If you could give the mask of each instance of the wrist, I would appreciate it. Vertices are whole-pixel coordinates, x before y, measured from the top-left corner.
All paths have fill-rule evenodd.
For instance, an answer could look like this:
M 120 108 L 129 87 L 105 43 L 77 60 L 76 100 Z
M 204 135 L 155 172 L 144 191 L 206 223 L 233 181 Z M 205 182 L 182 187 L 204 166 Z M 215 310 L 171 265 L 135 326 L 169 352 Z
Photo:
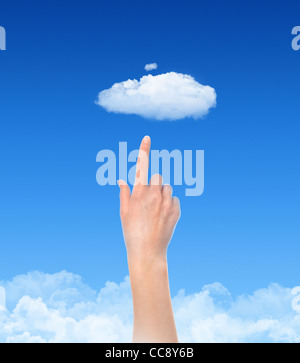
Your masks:
M 146 275 L 156 276 L 160 274 L 165 274 L 167 271 L 167 258 L 166 254 L 152 255 L 141 255 L 127 254 L 128 265 L 130 277 L 138 276 L 142 278 Z

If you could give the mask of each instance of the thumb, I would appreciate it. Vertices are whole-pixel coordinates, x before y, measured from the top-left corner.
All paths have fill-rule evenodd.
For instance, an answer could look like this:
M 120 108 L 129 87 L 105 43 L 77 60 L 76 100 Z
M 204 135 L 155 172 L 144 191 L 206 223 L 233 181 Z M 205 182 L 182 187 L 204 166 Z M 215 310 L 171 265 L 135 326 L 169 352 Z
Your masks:
M 129 205 L 130 198 L 131 194 L 130 189 L 126 182 L 123 180 L 118 180 L 118 184 L 120 188 L 120 210 L 121 218 L 127 212 Z

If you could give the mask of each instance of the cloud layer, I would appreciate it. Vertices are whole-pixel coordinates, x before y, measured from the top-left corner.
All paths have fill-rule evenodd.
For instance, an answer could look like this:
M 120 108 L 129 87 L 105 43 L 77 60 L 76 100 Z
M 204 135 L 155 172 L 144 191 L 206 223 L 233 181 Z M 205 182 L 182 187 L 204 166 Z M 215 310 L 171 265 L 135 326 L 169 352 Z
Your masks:
M 129 277 L 125 277 L 124 281 L 119 284 L 108 282 L 98 293 L 83 283 L 81 277 L 68 272 L 64 271 L 54 274 L 48 274 L 36 272 L 18 276 L 11 281 L 0 283 L 7 291 L 7 311 L 0 311 L 0 342 L 130 342 L 132 331 L 132 304 Z M 277 284 L 272 284 L 266 288 L 257 290 L 251 295 L 240 296 L 234 299 L 226 288 L 218 282 L 203 287 L 200 291 L 194 294 L 188 295 L 181 289 L 173 299 L 173 305 L 179 338 L 181 342 L 300 342 L 300 313 L 292 309 L 292 302 L 295 297 L 292 293 L 292 289 L 282 287 Z
M 206 115 L 212 107 L 216 107 L 216 92 L 212 87 L 202 85 L 189 75 L 173 72 L 167 73 L 155 76 L 151 75 L 143 76 L 139 81 L 135 79 L 113 84 L 111 88 L 104 90 L 99 93 L 97 103 L 109 112 L 138 115 L 148 119 L 163 120 L 176 120 L 188 117 L 197 119 Z

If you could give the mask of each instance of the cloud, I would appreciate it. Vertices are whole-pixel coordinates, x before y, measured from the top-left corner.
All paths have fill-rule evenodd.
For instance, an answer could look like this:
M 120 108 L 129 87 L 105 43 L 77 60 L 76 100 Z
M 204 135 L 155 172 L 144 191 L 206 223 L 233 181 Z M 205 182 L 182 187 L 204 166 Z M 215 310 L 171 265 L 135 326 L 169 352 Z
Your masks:
M 154 76 L 152 75 L 143 76 L 139 81 L 135 79 L 113 84 L 111 88 L 104 90 L 100 92 L 96 103 L 104 108 L 109 112 L 138 115 L 148 119 L 163 120 L 176 120 L 184 118 L 192 118 L 197 119 L 206 115 L 212 107 L 216 107 L 216 92 L 212 87 L 203 85 L 197 82 L 192 76 L 174 72 L 171 72 Z
M 84 283 L 80 276 L 63 271 L 55 274 L 47 274 L 39 272 L 35 272 L 17 276 L 11 281 L 0 283 L 6 289 L 7 295 L 8 309 L 0 312 L 0 342 L 130 342 L 132 331 L 132 303 L 130 287 L 130 282 L 127 275 L 122 283 L 107 282 L 104 287 L 97 292 Z M 203 286 L 199 292 L 186 295 L 184 290 L 180 290 L 173 298 L 173 306 L 179 338 L 181 342 L 300 342 L 300 314 L 292 309 L 292 302 L 295 297 L 292 293 L 292 289 L 283 287 L 277 284 L 271 284 L 266 288 L 256 290 L 253 294 L 239 296 L 234 298 L 220 282 Z
M 186 342 L 300 342 L 300 314 L 297 314 L 291 307 L 293 296 L 291 293 L 291 289 L 282 287 L 277 284 L 271 284 L 266 288 L 257 290 L 251 295 L 238 296 L 235 300 L 231 295 L 220 283 L 205 286 L 201 292 L 186 296 L 182 290 L 173 300 L 176 320 L 181 336 L 181 341 Z
M 146 71 L 149 71 L 157 69 L 158 67 L 157 63 L 148 63 L 150 64 L 146 64 L 144 68 Z
M 132 305 L 129 278 L 127 277 L 119 284 L 108 281 L 98 293 L 82 282 L 81 276 L 64 271 L 54 274 L 46 274 L 39 271 L 17 276 L 11 281 L 0 283 L 6 289 L 7 297 L 7 312 L 0 311 L 0 342 L 125 342 L 131 340 L 132 328 Z

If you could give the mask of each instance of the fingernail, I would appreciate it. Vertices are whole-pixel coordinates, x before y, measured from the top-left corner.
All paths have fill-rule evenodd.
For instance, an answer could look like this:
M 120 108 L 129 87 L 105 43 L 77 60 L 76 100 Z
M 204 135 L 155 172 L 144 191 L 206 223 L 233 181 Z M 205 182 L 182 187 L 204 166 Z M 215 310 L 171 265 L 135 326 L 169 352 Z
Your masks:
M 118 182 L 116 183 L 120 186 L 118 187 L 126 185 L 126 182 L 124 180 L 120 179 L 116 181 Z
M 145 143 L 150 143 L 150 139 L 151 140 L 149 136 L 147 136 L 149 135 L 145 136 L 143 140 L 144 140 Z

